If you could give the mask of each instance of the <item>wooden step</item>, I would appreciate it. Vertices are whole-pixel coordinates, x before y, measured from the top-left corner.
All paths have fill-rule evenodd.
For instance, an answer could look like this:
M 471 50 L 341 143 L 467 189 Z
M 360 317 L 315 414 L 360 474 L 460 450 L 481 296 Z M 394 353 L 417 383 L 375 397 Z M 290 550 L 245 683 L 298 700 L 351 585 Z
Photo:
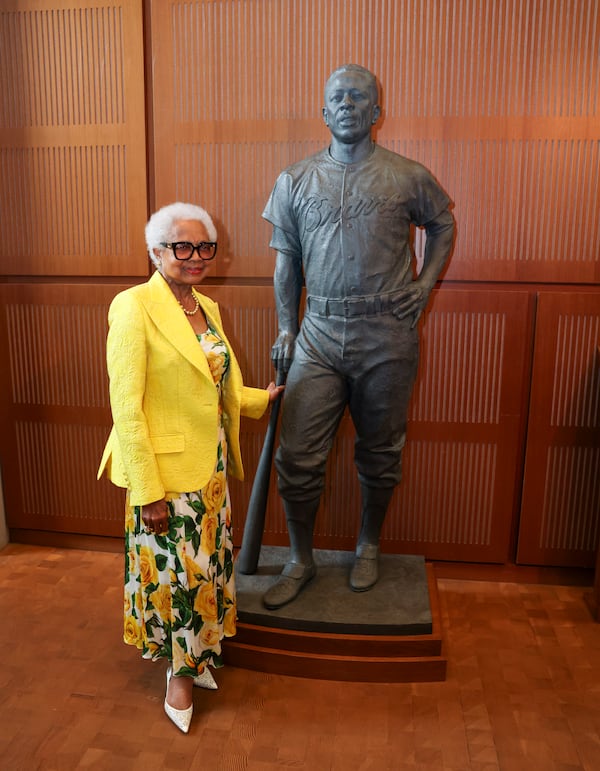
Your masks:
M 360 682 L 394 682 L 396 683 L 445 681 L 447 661 L 444 657 L 358 657 L 309 654 L 296 651 L 260 648 L 253 645 L 246 645 L 238 642 L 228 641 L 224 647 L 225 652 L 224 659 L 227 664 L 250 670 L 290 676 L 329 680 Z

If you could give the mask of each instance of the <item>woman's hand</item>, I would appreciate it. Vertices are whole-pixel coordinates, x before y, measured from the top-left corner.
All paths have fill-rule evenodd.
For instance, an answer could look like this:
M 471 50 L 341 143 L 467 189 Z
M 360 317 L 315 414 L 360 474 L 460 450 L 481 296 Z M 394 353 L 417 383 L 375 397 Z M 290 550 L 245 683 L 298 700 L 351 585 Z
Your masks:
M 142 520 L 148 532 L 160 535 L 166 534 L 168 530 L 168 526 L 169 514 L 166 499 L 162 499 L 146 505 L 142 507 Z
M 269 401 L 270 403 L 274 402 L 277 398 L 283 391 L 285 387 L 284 385 L 277 386 L 274 382 L 270 382 L 266 389 L 269 394 Z

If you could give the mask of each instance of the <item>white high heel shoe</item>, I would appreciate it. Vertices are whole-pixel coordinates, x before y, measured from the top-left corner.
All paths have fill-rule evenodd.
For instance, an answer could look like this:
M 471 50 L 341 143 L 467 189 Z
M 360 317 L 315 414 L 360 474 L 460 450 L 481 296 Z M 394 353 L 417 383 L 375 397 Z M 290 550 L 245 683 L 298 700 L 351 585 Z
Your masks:
M 218 686 L 207 666 L 206 665 L 202 673 L 193 678 L 193 682 L 194 686 L 206 689 L 214 690 L 218 689 Z
M 182 710 L 176 709 L 168 704 L 166 695 L 165 694 L 164 707 L 165 712 L 172 722 L 184 733 L 188 733 L 193 713 L 193 704 L 186 709 Z M 167 692 L 172 673 L 171 667 L 169 667 L 166 674 L 167 686 Z

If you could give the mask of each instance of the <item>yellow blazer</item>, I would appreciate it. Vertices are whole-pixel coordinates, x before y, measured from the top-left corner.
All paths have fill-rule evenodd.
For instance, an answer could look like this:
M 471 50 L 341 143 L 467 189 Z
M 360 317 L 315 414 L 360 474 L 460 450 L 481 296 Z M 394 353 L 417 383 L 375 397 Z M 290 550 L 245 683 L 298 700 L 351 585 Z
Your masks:
M 129 490 L 131 505 L 144 505 L 163 498 L 168 494 L 194 491 L 206 486 L 216 463 L 218 438 L 218 396 L 206 357 L 194 332 L 161 274 L 156 271 L 149 281 L 120 293 L 112 301 L 108 315 L 107 362 L 110 381 L 110 402 L 114 423 L 99 466 L 98 479 L 104 471 L 113 483 Z M 269 396 L 267 390 L 244 387 L 240 369 L 223 329 L 218 305 L 208 297 L 199 294 L 201 306 L 208 320 L 226 342 L 230 356 L 230 366 L 223 385 L 223 421 L 228 443 L 228 472 L 243 480 L 239 440 L 240 414 L 259 419 L 267 408 Z

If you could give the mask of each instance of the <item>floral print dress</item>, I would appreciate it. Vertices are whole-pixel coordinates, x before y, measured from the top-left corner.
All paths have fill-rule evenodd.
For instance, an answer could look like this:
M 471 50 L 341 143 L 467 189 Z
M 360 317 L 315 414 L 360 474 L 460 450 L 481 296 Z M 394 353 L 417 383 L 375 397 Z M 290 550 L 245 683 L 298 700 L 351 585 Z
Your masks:
M 144 658 L 155 660 L 165 658 L 172 662 L 174 675 L 194 676 L 202 672 L 206 665 L 221 666 L 221 640 L 236 633 L 236 616 L 230 500 L 227 485 L 227 447 L 224 429 L 219 419 L 219 443 L 214 472 L 208 484 L 202 490 L 167 496 L 170 516 L 168 534 L 160 535 L 146 533 L 141 516 L 141 506 L 127 507 L 125 548 L 124 641 L 140 649 Z M 206 333 L 197 336 L 207 358 L 220 397 L 223 381 L 229 365 L 229 353 L 222 338 L 210 326 Z M 221 419 L 222 409 L 219 397 L 219 415 Z

